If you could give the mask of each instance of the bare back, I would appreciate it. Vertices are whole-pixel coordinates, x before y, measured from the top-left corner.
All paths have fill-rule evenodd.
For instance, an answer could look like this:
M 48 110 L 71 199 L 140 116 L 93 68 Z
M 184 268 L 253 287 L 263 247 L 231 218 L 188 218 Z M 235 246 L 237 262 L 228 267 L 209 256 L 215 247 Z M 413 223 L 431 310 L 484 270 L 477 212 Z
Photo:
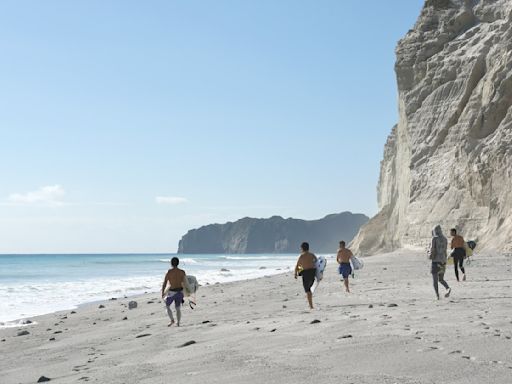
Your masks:
M 169 282 L 171 290 L 172 289 L 178 289 L 183 288 L 183 282 L 185 278 L 186 274 L 185 271 L 182 270 L 178 268 L 172 268 L 174 269 L 169 269 L 166 275 L 165 279 L 165 283 Z
M 349 263 L 351 258 L 353 255 L 351 251 L 347 248 L 340 248 L 337 253 L 337 262 L 341 264 L 342 263 Z

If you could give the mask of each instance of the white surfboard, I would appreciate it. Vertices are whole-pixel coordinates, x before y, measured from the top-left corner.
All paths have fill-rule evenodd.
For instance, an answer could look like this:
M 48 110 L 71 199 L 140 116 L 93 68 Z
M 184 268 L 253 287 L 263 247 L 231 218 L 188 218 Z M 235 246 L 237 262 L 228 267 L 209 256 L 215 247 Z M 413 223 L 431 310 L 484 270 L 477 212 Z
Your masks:
M 311 289 L 311 292 L 314 293 L 319 284 L 319 283 L 323 278 L 323 274 L 325 270 L 327 262 L 327 261 L 324 256 L 318 256 L 315 264 L 316 272 L 315 281 Z

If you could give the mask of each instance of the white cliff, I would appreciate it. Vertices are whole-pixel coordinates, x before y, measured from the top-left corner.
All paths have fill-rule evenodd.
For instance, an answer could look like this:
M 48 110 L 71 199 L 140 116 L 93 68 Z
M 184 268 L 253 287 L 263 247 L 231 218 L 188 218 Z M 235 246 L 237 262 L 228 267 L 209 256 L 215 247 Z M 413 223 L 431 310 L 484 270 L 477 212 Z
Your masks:
M 352 245 L 355 250 L 367 254 L 404 247 L 425 245 L 434 224 L 440 223 L 444 228 L 457 227 L 466 238 L 478 239 L 481 247 L 503 250 L 512 250 L 512 0 L 427 0 L 416 24 L 398 44 L 396 67 L 398 90 L 399 122 L 393 129 L 385 146 L 378 188 L 379 213 L 362 228 Z

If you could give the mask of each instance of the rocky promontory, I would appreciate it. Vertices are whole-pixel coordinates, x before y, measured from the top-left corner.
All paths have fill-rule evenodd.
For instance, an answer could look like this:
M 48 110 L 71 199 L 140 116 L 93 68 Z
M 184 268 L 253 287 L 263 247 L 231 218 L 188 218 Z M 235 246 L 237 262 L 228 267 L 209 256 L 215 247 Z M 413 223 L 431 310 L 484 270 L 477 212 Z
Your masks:
M 308 241 L 313 252 L 324 253 L 331 253 L 335 251 L 340 240 L 351 241 L 362 225 L 367 222 L 369 218 L 362 214 L 355 214 L 348 212 L 329 215 L 321 219 L 309 221 L 291 218 L 285 219 L 279 216 L 264 219 L 252 218 L 247 217 L 237 221 L 223 224 L 213 224 L 204 226 L 200 228 L 191 230 L 183 236 L 179 244 L 178 253 L 187 254 L 215 254 L 219 253 L 232 254 L 263 253 L 297 253 L 301 242 Z

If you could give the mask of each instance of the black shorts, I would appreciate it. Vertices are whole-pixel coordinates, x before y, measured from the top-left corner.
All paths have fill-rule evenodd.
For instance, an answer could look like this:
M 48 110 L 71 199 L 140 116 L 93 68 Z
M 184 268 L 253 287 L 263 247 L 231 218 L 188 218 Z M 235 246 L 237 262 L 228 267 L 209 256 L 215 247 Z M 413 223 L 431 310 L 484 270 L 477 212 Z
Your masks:
M 464 259 L 466 256 L 466 252 L 464 248 L 455 248 L 452 252 L 452 253 L 454 260 L 455 262 L 455 260 L 459 261 L 460 259 Z
M 310 269 L 302 271 L 301 275 L 303 280 L 303 284 L 305 292 L 307 293 L 311 292 L 311 288 L 313 285 L 315 280 L 316 274 L 316 269 Z

